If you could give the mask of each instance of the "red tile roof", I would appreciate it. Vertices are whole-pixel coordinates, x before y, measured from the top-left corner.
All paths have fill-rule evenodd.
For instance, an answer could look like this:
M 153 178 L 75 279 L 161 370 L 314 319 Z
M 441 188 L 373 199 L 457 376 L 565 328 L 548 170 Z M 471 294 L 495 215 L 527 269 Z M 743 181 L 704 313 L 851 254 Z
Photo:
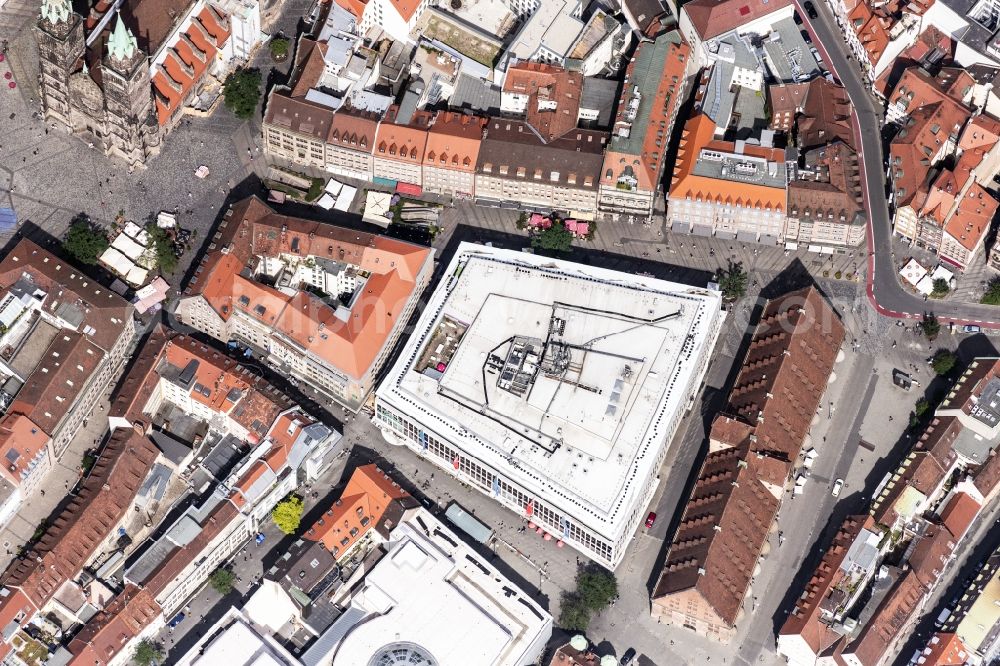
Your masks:
M 132 502 L 139 488 L 160 453 L 149 439 L 131 429 L 119 429 L 112 434 L 81 488 L 38 540 L 23 557 L 14 561 L 0 577 L 2 584 L 9 587 L 18 587 L 39 607 L 45 604 L 65 581 L 76 577 L 101 544 L 132 508 Z
M 691 23 L 701 40 L 705 41 L 731 31 L 752 21 L 778 11 L 792 4 L 791 0 L 693 0 L 683 5 L 681 11 L 689 16 Z
M 848 517 L 837 532 L 831 545 L 825 552 L 820 563 L 779 632 L 780 636 L 799 635 L 817 655 L 828 649 L 841 636 L 821 620 L 821 605 L 829 593 L 842 579 L 843 571 L 840 567 L 850 547 L 863 529 L 871 530 L 874 526 L 874 521 L 870 516 L 858 515 Z
M 129 584 L 102 610 L 87 622 L 72 640 L 68 647 L 73 656 L 69 663 L 72 666 L 106 666 L 147 626 L 162 614 L 162 609 L 156 602 L 150 589 Z
M 966 532 L 981 508 L 981 502 L 963 491 L 954 495 L 941 512 L 941 521 L 956 538 L 960 539 Z
M 873 617 L 864 627 L 858 636 L 843 649 L 843 654 L 851 654 L 864 666 L 875 666 L 880 663 L 887 650 L 901 632 L 920 601 L 928 591 L 914 571 L 910 570 L 903 574 L 894 587 L 878 607 Z
M 583 80 L 582 73 L 567 70 L 559 66 L 528 61 L 515 64 L 508 68 L 503 87 L 503 92 L 526 95 L 528 99 L 525 117 L 527 123 L 535 129 L 545 142 L 550 142 L 562 136 L 577 126 Z
M 158 121 L 161 126 L 168 124 L 184 105 L 188 96 L 197 86 L 211 66 L 212 62 L 229 37 L 228 20 L 210 5 L 206 5 L 191 21 L 190 25 L 166 51 L 166 56 L 151 78 L 153 86 Z
M 889 99 L 889 103 L 904 108 L 908 116 L 903 127 L 890 143 L 890 165 L 897 206 L 909 205 L 917 196 L 915 204 L 920 207 L 930 186 L 932 161 L 951 137 L 957 139 L 962 126 L 972 113 L 962 101 L 967 89 L 971 89 L 973 81 L 965 71 L 945 68 L 933 77 L 921 67 L 913 67 L 905 71 Z
M 364 535 L 381 521 L 385 512 L 393 501 L 409 497 L 408 493 L 386 475 L 374 463 L 356 469 L 351 476 L 339 499 L 325 513 L 303 536 L 306 540 L 319 541 L 337 558 L 347 553 Z
M 429 249 L 398 240 L 275 213 L 255 196 L 234 205 L 217 244 L 220 248 L 206 255 L 198 282 L 187 287 L 185 295 L 202 295 L 225 320 L 239 304 L 238 296 L 246 290 L 250 303 L 248 312 L 254 311 L 257 305 L 265 305 L 266 322 L 351 376 L 359 379 L 369 370 L 393 329 L 393 318 L 400 316 L 417 285 L 417 280 L 432 254 Z M 272 256 L 283 252 L 329 258 L 358 266 L 370 274 L 363 291 L 358 297 L 346 322 L 338 318 L 326 303 L 304 292 L 290 299 L 275 290 L 236 275 L 258 256 Z
M 945 633 L 937 632 L 928 642 L 927 646 L 920 654 L 921 659 L 920 666 L 965 666 L 971 654 L 959 637 L 954 633 Z
M 967 250 L 972 251 L 983 241 L 990 228 L 990 224 L 1000 205 L 985 188 L 978 183 L 974 183 L 958 201 L 958 205 L 947 222 L 944 230 L 961 245 Z
M 839 140 L 850 147 L 857 145 L 854 135 L 851 119 L 853 111 L 850 101 L 843 87 L 821 78 L 816 78 L 809 82 L 802 111 L 802 115 L 797 121 L 797 129 L 800 148 L 808 148 L 816 146 L 824 146 Z
M 20 414 L 8 411 L 0 422 L 0 461 L 4 462 L 3 474 L 14 486 L 19 486 L 22 481 L 22 475 L 27 473 L 29 465 L 39 453 L 48 445 L 50 438 L 41 428 L 27 417 Z
M 842 323 L 818 291 L 812 288 L 789 293 L 766 304 L 726 406 L 714 421 L 710 437 L 714 450 L 706 457 L 669 550 L 664 568 L 653 592 L 653 600 L 694 589 L 724 624 L 735 625 L 755 568 L 778 509 L 788 475 L 806 437 L 845 335 Z

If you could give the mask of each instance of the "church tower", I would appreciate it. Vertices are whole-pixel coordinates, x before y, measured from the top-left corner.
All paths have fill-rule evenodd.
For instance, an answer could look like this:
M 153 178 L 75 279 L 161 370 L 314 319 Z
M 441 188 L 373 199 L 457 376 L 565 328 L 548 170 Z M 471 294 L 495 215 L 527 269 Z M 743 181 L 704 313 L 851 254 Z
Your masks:
M 71 0 L 42 0 L 40 19 L 34 28 L 40 55 L 40 95 L 46 119 L 54 120 L 65 126 L 68 131 L 73 131 L 71 116 L 70 77 L 85 54 L 85 38 L 82 18 L 72 11 Z
M 108 151 L 127 160 L 131 166 L 142 165 L 149 156 L 159 151 L 159 127 L 152 109 L 152 92 L 147 55 L 138 48 L 136 39 L 119 15 L 114 29 L 107 43 L 108 51 L 102 66 L 108 137 Z

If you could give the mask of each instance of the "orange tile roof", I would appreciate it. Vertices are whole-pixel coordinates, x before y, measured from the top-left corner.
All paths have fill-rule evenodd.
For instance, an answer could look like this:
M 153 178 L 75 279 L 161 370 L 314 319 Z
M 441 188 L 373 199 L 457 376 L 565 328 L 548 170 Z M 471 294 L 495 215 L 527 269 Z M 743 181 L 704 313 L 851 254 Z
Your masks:
M 877 64 L 891 41 L 889 32 L 892 22 L 881 14 L 873 12 L 867 4 L 862 2 L 857 5 L 848 15 L 848 23 L 853 26 L 855 32 L 867 54 L 869 60 L 872 65 Z
M 372 365 L 416 287 L 417 278 L 431 255 L 431 250 L 398 240 L 275 213 L 255 196 L 235 205 L 223 238 L 216 243 L 229 249 L 227 254 L 217 249 L 205 258 L 200 281 L 187 287 L 186 294 L 201 294 L 223 318 L 228 318 L 234 308 L 240 308 L 283 333 L 353 377 L 361 378 Z M 322 300 L 306 292 L 298 292 L 293 298 L 236 274 L 257 256 L 274 256 L 280 253 L 328 258 L 355 265 L 371 274 L 345 321 L 337 318 L 333 309 Z M 257 306 L 265 307 L 261 315 Z
M 162 613 L 162 609 L 156 601 L 151 590 L 128 584 L 105 608 L 87 622 L 70 643 L 68 647 L 73 656 L 69 663 L 72 666 L 104 666 L 110 663 L 121 651 Z
M 786 207 L 786 189 L 713 178 L 693 174 L 701 149 L 708 148 L 724 152 L 735 152 L 735 143 L 714 140 L 716 124 L 705 114 L 698 114 L 686 123 L 683 131 L 668 197 L 683 199 L 687 197 L 709 201 L 730 202 L 741 207 L 784 211 Z M 764 158 L 773 161 L 784 161 L 783 153 L 778 149 L 767 149 L 756 146 L 746 146 L 744 150 L 746 154 Z
M 958 142 L 958 150 L 965 151 L 976 149 L 984 153 L 989 150 L 1000 141 L 1000 120 L 984 113 L 972 118 L 963 130 Z
M 703 41 L 722 35 L 756 19 L 780 10 L 792 4 L 791 0 L 693 0 L 682 5 L 682 12 L 687 13 L 695 30 Z
M 955 633 L 947 633 L 937 632 L 928 642 L 927 646 L 920 654 L 920 666 L 965 666 L 971 654 L 962 641 Z
M 433 115 L 429 112 L 417 111 L 409 124 L 396 124 L 395 119 L 399 108 L 394 106 L 390 108 L 385 117 L 378 127 L 374 153 L 376 157 L 410 163 L 419 164 L 423 162 L 428 136 L 428 128 Z
M 525 121 L 534 128 L 545 142 L 553 141 L 577 126 L 583 81 L 581 72 L 570 71 L 560 66 L 534 62 L 520 62 L 509 67 L 506 76 L 503 87 L 504 92 L 526 95 L 528 99 L 525 114 Z M 538 109 L 540 103 L 555 103 L 555 108 Z
M 236 362 L 191 338 L 180 334 L 165 344 L 161 358 L 175 368 L 183 369 L 193 362 L 197 364 L 190 391 L 191 398 L 219 413 L 228 414 L 231 418 L 249 431 L 248 439 L 255 443 L 261 439 L 283 410 L 289 408 L 290 402 L 284 396 L 270 391 L 264 392 L 258 376 L 244 369 L 240 370 Z M 154 375 L 150 380 L 155 383 L 160 379 Z
M 28 464 L 47 446 L 50 438 L 41 428 L 27 417 L 19 413 L 8 412 L 0 422 L 0 459 L 4 463 L 3 474 L 16 486 L 20 485 L 22 480 L 21 475 L 27 471 Z
M 222 18 L 210 5 L 206 5 L 192 20 L 190 26 L 167 51 L 165 58 L 151 79 L 154 89 L 158 123 L 165 126 L 179 110 L 187 96 L 207 72 L 215 56 L 229 38 L 230 32 L 223 24 Z
M 954 495 L 941 513 L 941 521 L 958 540 L 964 535 L 981 508 L 980 502 L 967 493 L 962 492 Z
M 973 250 L 982 241 L 989 229 L 992 220 L 1000 204 L 979 183 L 974 183 L 958 203 L 958 207 L 945 226 L 945 231 L 969 251 Z
M 488 121 L 486 118 L 450 112 L 438 112 L 427 134 L 426 150 L 423 165 L 472 173 L 475 171 L 484 130 Z
M 658 189 L 665 164 L 664 150 L 673 127 L 671 119 L 675 116 L 677 106 L 682 103 L 685 74 L 691 54 L 691 47 L 676 32 L 659 35 L 656 42 L 641 41 L 625 73 L 629 83 L 624 86 L 615 111 L 615 124 L 629 124 L 629 137 L 642 135 L 641 153 L 622 151 L 629 145 L 612 134 L 611 142 L 605 155 L 601 172 L 601 184 L 613 187 L 628 169 L 633 173 L 641 190 L 654 191 Z M 650 80 L 638 81 L 634 70 L 643 49 L 650 49 L 654 55 L 661 40 L 670 42 L 662 66 L 655 81 Z M 644 103 L 649 105 L 649 113 L 645 127 L 639 127 L 628 121 L 629 104 L 638 85 L 643 85 L 643 90 L 638 90 L 644 97 L 653 92 L 651 99 L 647 98 Z
M 367 5 L 367 0 L 336 0 L 338 5 L 352 14 L 359 23 L 360 23 L 364 10 Z
M 377 525 L 392 501 L 409 497 L 408 493 L 386 475 L 374 464 L 356 468 L 336 503 L 302 536 L 308 540 L 321 542 L 336 557 L 346 552 L 371 529 Z

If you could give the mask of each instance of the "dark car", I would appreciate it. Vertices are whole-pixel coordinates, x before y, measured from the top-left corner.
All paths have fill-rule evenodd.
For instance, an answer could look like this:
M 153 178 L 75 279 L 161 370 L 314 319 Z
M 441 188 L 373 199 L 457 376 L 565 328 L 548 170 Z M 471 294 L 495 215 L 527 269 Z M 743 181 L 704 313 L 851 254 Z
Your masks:
M 814 5 L 815 4 L 808 0 L 802 4 L 807 14 L 810 19 L 814 19 L 819 18 Z
M 186 617 L 185 613 L 181 612 L 176 615 L 168 624 L 168 628 L 172 629 L 178 626 L 182 622 L 183 622 Z
M 650 512 L 647 517 L 644 525 L 648 528 L 652 528 L 658 515 L 654 512 Z
M 629 666 L 633 661 L 636 655 L 636 650 L 633 648 L 628 648 L 620 659 L 620 666 Z

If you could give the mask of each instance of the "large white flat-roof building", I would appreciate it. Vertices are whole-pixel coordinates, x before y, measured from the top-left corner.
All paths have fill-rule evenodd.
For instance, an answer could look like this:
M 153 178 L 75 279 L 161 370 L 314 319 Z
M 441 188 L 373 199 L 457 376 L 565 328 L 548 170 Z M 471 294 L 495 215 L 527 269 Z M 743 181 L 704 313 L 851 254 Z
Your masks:
M 679 422 L 698 391 L 723 319 L 720 294 L 704 289 L 513 251 L 462 243 L 399 358 L 377 392 L 376 421 L 391 444 L 406 445 L 574 547 L 610 569 L 618 565 L 655 489 L 659 469 Z

